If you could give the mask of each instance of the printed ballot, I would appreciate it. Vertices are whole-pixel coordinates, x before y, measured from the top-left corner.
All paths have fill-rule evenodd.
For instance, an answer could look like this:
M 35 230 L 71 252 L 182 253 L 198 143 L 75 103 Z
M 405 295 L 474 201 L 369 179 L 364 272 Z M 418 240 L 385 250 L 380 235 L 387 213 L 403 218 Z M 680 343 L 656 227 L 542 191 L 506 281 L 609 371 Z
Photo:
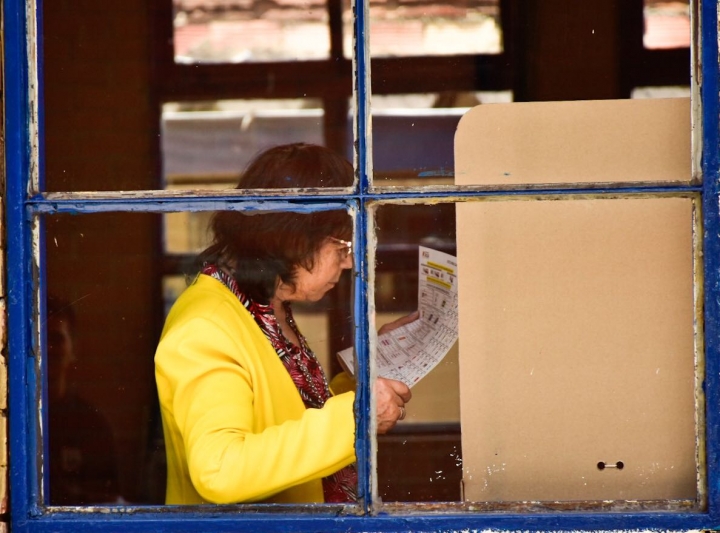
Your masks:
M 458 338 L 458 315 L 457 264 L 456 257 L 439 251 L 420 246 L 418 266 L 419 279 L 418 288 L 418 303 L 419 319 L 378 337 L 375 359 L 377 375 L 404 382 L 410 387 L 416 384 L 432 370 L 446 355 Z M 346 371 L 352 374 L 354 370 L 354 348 L 350 347 L 338 353 L 339 360 Z

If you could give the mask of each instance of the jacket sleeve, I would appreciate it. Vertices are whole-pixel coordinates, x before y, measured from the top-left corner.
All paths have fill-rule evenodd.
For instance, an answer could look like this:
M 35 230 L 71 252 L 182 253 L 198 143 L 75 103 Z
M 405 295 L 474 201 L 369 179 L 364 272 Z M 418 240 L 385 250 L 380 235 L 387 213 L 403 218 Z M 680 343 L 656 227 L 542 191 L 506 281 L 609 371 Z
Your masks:
M 328 475 L 355 461 L 354 441 L 353 392 L 332 397 L 322 409 L 306 409 L 295 419 L 278 420 L 269 398 L 259 397 L 257 390 L 264 388 L 252 382 L 264 378 L 264 374 L 250 371 L 253 366 L 253 342 L 244 343 L 211 320 L 196 318 L 184 325 L 174 344 L 172 362 L 164 370 L 173 384 L 172 411 L 183 440 L 191 479 L 198 493 L 206 500 L 217 503 L 244 502 L 261 500 L 293 486 Z

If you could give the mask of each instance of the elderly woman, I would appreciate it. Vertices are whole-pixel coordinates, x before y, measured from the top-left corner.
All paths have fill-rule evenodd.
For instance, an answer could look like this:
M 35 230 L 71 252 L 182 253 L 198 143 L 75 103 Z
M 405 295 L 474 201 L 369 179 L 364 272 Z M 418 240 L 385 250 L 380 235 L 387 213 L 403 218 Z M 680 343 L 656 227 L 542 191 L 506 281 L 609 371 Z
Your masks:
M 156 375 L 167 452 L 168 470 L 166 502 L 170 504 L 253 502 L 353 502 L 357 479 L 354 463 L 354 391 L 333 395 L 321 367 L 293 319 L 292 302 L 316 302 L 335 286 L 344 270 L 352 267 L 350 218 L 344 211 L 327 211 L 308 214 L 282 213 L 248 215 L 225 210 L 215 215 L 212 224 L 214 243 L 201 254 L 201 272 L 175 303 L 168 316 L 155 357 Z M 345 160 L 323 147 L 300 144 L 272 148 L 258 156 L 248 167 L 238 188 L 291 188 L 347 186 L 352 183 L 353 169 Z M 374 385 L 379 433 L 389 430 L 404 413 L 404 405 L 410 398 L 410 390 L 400 382 L 379 378 Z

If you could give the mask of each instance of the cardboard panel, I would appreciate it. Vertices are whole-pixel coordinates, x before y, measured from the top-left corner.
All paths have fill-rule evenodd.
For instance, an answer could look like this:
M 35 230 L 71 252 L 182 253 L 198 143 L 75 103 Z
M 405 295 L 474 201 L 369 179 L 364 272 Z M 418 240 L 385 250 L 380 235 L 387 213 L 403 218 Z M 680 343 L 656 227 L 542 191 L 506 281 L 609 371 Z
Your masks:
M 685 198 L 513 200 L 472 202 L 457 204 L 458 252 L 460 279 L 460 376 L 463 465 L 466 501 L 481 501 L 645 499 L 693 499 L 696 495 L 696 470 L 692 211 L 693 200 Z M 599 461 L 615 466 L 619 460 L 625 468 L 598 468 Z
M 691 115 L 689 98 L 668 99 L 543 102 L 481 105 L 470 110 L 460 121 L 455 138 L 455 185 L 496 185 L 625 182 L 689 182 L 691 178 Z

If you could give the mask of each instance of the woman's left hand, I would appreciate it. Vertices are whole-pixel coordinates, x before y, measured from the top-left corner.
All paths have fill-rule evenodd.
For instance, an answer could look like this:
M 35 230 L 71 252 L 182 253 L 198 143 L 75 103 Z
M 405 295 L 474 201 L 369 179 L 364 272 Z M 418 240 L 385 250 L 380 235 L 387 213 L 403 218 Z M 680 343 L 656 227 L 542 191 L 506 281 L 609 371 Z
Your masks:
M 397 319 L 380 327 L 378 331 L 378 335 L 380 335 L 388 333 L 395 329 L 415 321 L 419 318 L 419 310 L 412 313 L 403 317 Z

